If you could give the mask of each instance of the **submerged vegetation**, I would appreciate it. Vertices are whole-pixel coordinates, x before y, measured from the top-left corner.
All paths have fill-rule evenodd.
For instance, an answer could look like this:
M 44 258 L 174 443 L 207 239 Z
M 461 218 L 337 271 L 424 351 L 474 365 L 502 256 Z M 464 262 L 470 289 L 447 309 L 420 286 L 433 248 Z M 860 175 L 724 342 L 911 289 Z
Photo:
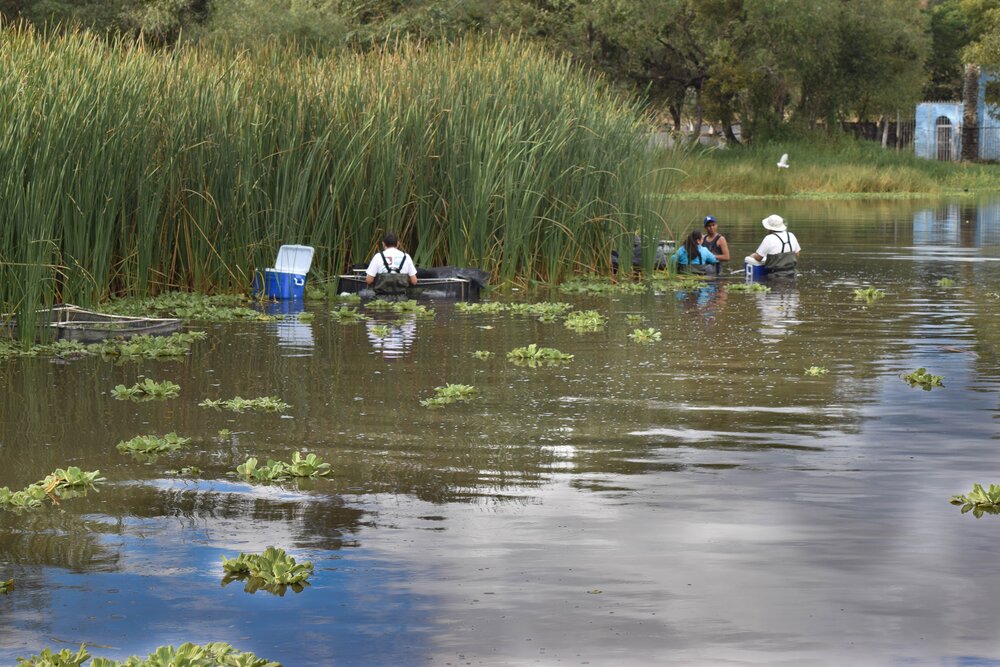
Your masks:
M 943 376 L 933 375 L 928 373 L 925 368 L 921 367 L 910 373 L 902 376 L 902 379 L 906 381 L 911 387 L 918 386 L 925 390 L 929 391 L 934 387 L 943 386 Z
M 283 412 L 292 407 L 277 397 L 270 396 L 247 399 L 237 396 L 231 399 L 206 399 L 197 404 L 200 406 L 220 410 L 224 409 L 239 413 L 248 411 L 269 412 Z
M 0 219 L 20 221 L 0 235 L 0 312 L 19 311 L 21 332 L 33 330 L 34 307 L 59 301 L 95 305 L 116 294 L 140 297 L 176 289 L 208 292 L 247 291 L 255 267 L 271 265 L 279 245 L 291 238 L 316 248 L 315 272 L 333 276 L 352 261 L 366 260 L 390 210 L 401 241 L 419 265 L 480 266 L 502 282 L 538 278 L 554 281 L 579 266 L 607 269 L 611 247 L 630 250 L 634 230 L 653 236 L 662 227 L 662 200 L 649 198 L 672 173 L 657 169 L 641 105 L 527 41 L 466 38 L 451 43 L 391 44 L 363 53 L 339 52 L 323 57 L 272 44 L 228 52 L 185 46 L 160 51 L 125 39 L 105 41 L 86 33 L 37 31 L 21 24 L 0 28 L 0 98 L 5 99 L 5 133 L 0 149 L 8 178 L 0 180 Z M 112 310 L 170 313 L 188 319 L 231 319 L 246 305 L 194 304 L 114 303 Z
M 1000 485 L 990 484 L 989 489 L 985 490 L 980 483 L 975 483 L 972 491 L 966 495 L 956 495 L 951 498 L 950 502 L 955 505 L 962 505 L 961 513 L 972 511 L 977 518 L 981 517 L 984 513 L 993 514 L 1000 514 Z
M 420 405 L 430 408 L 437 408 L 458 402 L 468 401 L 474 398 L 478 392 L 475 386 L 460 384 L 449 384 L 435 388 L 435 394 L 432 398 L 420 400 Z
M 299 563 L 282 549 L 270 546 L 260 555 L 241 553 L 233 559 L 222 557 L 222 565 L 225 573 L 223 585 L 235 580 L 247 580 L 246 591 L 252 593 L 260 588 L 282 596 L 287 586 L 300 593 L 308 583 L 308 579 L 313 571 L 313 564 L 309 561 Z
M 105 658 L 94 658 L 88 667 L 282 667 L 279 663 L 259 658 L 252 653 L 238 651 L 228 644 L 219 642 L 202 645 L 186 643 L 176 648 L 171 645 L 158 647 L 146 657 L 133 656 L 121 662 Z M 39 654 L 24 658 L 18 658 L 18 666 L 29 667 L 82 667 L 92 656 L 84 644 L 76 652 L 66 648 L 56 652 L 46 648 Z

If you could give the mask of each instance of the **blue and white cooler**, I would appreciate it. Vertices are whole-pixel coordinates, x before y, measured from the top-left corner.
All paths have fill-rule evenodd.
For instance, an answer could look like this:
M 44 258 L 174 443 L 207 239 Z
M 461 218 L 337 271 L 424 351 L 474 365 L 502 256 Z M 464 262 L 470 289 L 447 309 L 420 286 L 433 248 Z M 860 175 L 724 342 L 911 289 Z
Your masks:
M 300 300 L 304 298 L 304 289 L 306 281 L 306 275 L 310 268 L 314 253 L 314 248 L 310 246 L 298 245 L 282 245 L 279 250 L 274 267 L 254 272 L 253 291 L 255 296 L 261 296 L 272 299 L 289 300 Z
M 766 277 L 767 269 L 761 264 L 753 264 L 749 262 L 745 262 L 745 280 L 748 282 L 758 282 L 764 280 Z

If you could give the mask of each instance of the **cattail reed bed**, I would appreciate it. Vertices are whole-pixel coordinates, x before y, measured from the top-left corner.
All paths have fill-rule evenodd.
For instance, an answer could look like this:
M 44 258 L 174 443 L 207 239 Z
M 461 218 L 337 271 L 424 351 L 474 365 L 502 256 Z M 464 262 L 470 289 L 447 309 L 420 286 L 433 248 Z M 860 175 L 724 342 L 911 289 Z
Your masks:
M 123 41 L 109 44 L 86 34 L 41 35 L 24 26 L 0 28 L 0 217 L 0 300 L 7 311 L 60 301 L 94 304 L 113 294 L 146 295 L 173 288 L 206 291 L 246 290 L 255 266 L 269 266 L 280 243 L 304 243 L 317 247 L 315 270 L 328 276 L 368 257 L 383 231 L 395 229 L 419 265 L 447 264 L 485 267 L 500 281 L 555 279 L 577 269 L 604 266 L 612 245 L 627 253 L 634 232 L 657 236 L 663 224 L 647 192 L 662 189 L 648 143 L 648 127 L 637 105 L 614 94 L 605 84 L 523 42 L 470 39 L 456 44 L 408 44 L 370 53 L 317 57 L 270 45 L 256 52 L 225 53 L 187 48 L 166 52 Z

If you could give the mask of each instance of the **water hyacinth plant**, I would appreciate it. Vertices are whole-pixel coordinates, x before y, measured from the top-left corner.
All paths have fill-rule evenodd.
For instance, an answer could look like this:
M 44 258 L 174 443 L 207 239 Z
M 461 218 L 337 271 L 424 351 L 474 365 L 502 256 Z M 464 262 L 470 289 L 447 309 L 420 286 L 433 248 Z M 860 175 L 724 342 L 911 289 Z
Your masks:
M 509 304 L 509 310 L 512 315 L 521 316 L 534 317 L 543 322 L 553 322 L 568 311 L 572 309 L 572 305 L 564 302 L 539 302 L 537 303 L 519 303 Z
M 902 376 L 902 379 L 908 383 L 912 387 L 918 386 L 929 392 L 933 387 L 943 386 L 943 376 L 934 375 L 927 373 L 926 368 L 921 367 L 910 373 Z
M 365 321 L 369 319 L 367 316 L 359 312 L 356 307 L 341 306 L 341 307 L 330 312 L 331 317 L 336 321 L 342 324 L 347 324 Z
M 328 475 L 332 467 L 315 454 L 302 454 L 294 452 L 290 463 L 269 459 L 266 464 L 258 467 L 258 460 L 253 457 L 248 458 L 246 462 L 238 466 L 236 470 L 237 475 L 247 480 L 268 483 L 278 482 L 293 478 L 313 478 Z
M 966 495 L 955 495 L 949 501 L 955 505 L 962 505 L 961 513 L 972 511 L 977 518 L 981 517 L 984 513 L 993 514 L 1000 514 L 1000 485 L 990 484 L 989 489 L 985 490 L 980 483 L 976 483 L 970 493 Z
M 233 559 L 222 557 L 222 564 L 224 572 L 223 586 L 235 580 L 248 580 L 246 591 L 252 593 L 260 588 L 279 595 L 284 593 L 286 587 L 291 587 L 294 592 L 301 592 L 308 583 L 308 579 L 313 571 L 313 564 L 309 561 L 299 563 L 282 549 L 270 546 L 260 555 L 241 553 Z
M 158 647 L 146 657 L 132 656 L 121 662 L 106 658 L 94 658 L 89 667 L 281 667 L 280 663 L 262 659 L 249 652 L 240 652 L 227 643 L 218 642 L 202 645 L 185 643 L 176 648 L 171 645 Z M 18 665 L 25 667 L 81 667 L 92 657 L 84 644 L 75 653 L 67 648 L 55 653 L 47 648 L 42 650 L 40 654 L 18 659 Z
M 638 314 L 627 314 L 625 319 L 628 324 L 635 325 L 640 324 L 643 320 L 643 316 Z
M 865 288 L 858 288 L 854 290 L 854 299 L 860 301 L 864 301 L 871 303 L 885 296 L 885 292 L 882 290 L 872 286 Z
M 476 350 L 470 354 L 475 358 L 481 360 L 487 360 L 495 356 L 494 352 L 483 350 Z
M 771 291 L 771 288 L 760 283 L 754 282 L 747 283 L 730 283 L 726 285 L 727 291 L 734 292 L 767 293 Z
M 385 338 L 391 335 L 392 331 L 392 326 L 385 324 L 375 325 L 369 327 L 368 332 L 374 336 L 378 338 Z
M 607 320 L 604 316 L 594 310 L 586 310 L 584 311 L 573 311 L 568 314 L 564 323 L 566 327 L 579 332 L 600 330 L 605 324 Z
M 178 436 L 175 432 L 165 434 L 162 438 L 155 435 L 141 435 L 126 441 L 120 441 L 115 447 L 123 453 L 144 454 L 157 454 L 175 451 L 190 443 L 191 439 Z
M 252 302 L 245 296 L 232 294 L 210 295 L 203 293 L 170 291 L 151 298 L 131 298 L 114 300 L 100 307 L 102 311 L 115 314 L 144 317 L 172 317 L 192 321 L 220 322 L 241 321 L 268 321 L 275 318 L 249 307 Z
M 120 384 L 113 388 L 111 392 L 114 398 L 118 400 L 147 401 L 154 400 L 163 400 L 176 397 L 180 394 L 180 386 L 170 381 L 158 382 L 146 377 L 142 382 L 134 384 L 131 388 Z
M 460 384 L 449 384 L 435 388 L 435 394 L 432 398 L 420 400 L 420 405 L 430 408 L 437 408 L 458 402 L 468 401 L 474 398 L 478 392 L 475 386 Z
M 5 580 L 0 580 L 0 594 L 5 595 L 14 590 L 15 586 L 15 580 L 12 578 Z
M 237 396 L 231 399 L 205 399 L 198 404 L 200 406 L 220 410 L 224 409 L 239 413 L 248 411 L 267 412 L 284 412 L 291 407 L 279 398 L 271 396 L 247 399 Z
M 937 286 L 943 288 L 947 288 L 955 286 L 956 281 L 950 278 L 945 277 L 938 280 L 937 282 Z
M 807 375 L 816 377 L 817 376 L 821 376 L 826 374 L 829 372 L 827 368 L 819 366 L 811 366 L 806 368 L 804 372 Z
M 495 301 L 485 302 L 464 302 L 460 301 L 455 304 L 455 311 L 467 314 L 482 314 L 495 315 L 503 313 L 508 309 L 508 305 L 502 302 Z
M 631 333 L 629 334 L 629 338 L 638 343 L 649 343 L 662 340 L 662 333 L 654 328 L 645 328 L 643 329 L 636 329 Z
M 136 336 L 128 340 L 118 339 L 107 340 L 99 343 L 86 344 L 76 341 L 60 340 L 54 342 L 23 346 L 10 341 L 0 341 L 0 360 L 18 357 L 38 357 L 53 356 L 62 359 L 73 359 L 97 355 L 109 359 L 131 360 L 146 359 L 156 360 L 181 358 L 188 353 L 193 342 L 206 338 L 207 334 L 202 331 L 176 333 L 166 336 Z
M 537 344 L 533 343 L 527 346 L 514 349 L 507 353 L 507 359 L 512 362 L 519 365 L 526 365 L 530 367 L 535 367 L 539 365 L 552 365 L 567 362 L 573 359 L 574 355 L 564 353 L 554 348 L 540 347 Z
M 57 504 L 62 499 L 84 494 L 89 490 L 96 490 L 96 483 L 106 480 L 96 471 L 84 471 L 77 467 L 71 466 L 64 469 L 57 469 L 38 482 L 32 483 L 20 491 L 12 491 L 7 487 L 0 487 L 0 509 L 34 509 L 40 507 L 46 498 Z
M 529 277 L 554 281 L 575 267 L 608 268 L 611 247 L 630 253 L 633 231 L 652 237 L 660 230 L 666 202 L 647 193 L 669 191 L 659 179 L 672 171 L 658 168 L 642 106 L 528 41 L 469 38 L 449 42 L 395 43 L 357 53 L 344 49 L 323 58 L 273 44 L 238 52 L 204 50 L 191 46 L 162 50 L 73 31 L 37 31 L 24 25 L 7 25 L 0 36 L 0 61 L 9 64 L 0 83 L 7 128 L 3 151 L 7 173 L 24 175 L 0 184 L 0 219 L 20 222 L 0 239 L 0 312 L 60 301 L 85 305 L 103 302 L 112 291 L 141 296 L 179 288 L 206 292 L 247 291 L 254 268 L 272 264 L 278 247 L 289 239 L 316 247 L 315 272 L 335 276 L 344 265 L 369 258 L 388 211 L 398 223 L 400 241 L 419 265 L 479 266 L 506 283 Z M 28 316 L 17 320 L 23 331 L 34 327 Z M 231 102 L 235 90 L 246 103 Z

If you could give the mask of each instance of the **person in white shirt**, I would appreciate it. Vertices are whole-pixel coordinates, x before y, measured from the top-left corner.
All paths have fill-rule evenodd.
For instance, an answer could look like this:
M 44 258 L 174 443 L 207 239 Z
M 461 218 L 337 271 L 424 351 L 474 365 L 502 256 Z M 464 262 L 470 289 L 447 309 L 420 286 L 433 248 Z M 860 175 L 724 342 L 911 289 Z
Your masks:
M 366 283 L 373 286 L 375 293 L 379 295 L 404 294 L 407 286 L 417 285 L 417 270 L 410 256 L 398 248 L 398 239 L 394 233 L 386 233 L 382 239 L 383 250 L 373 256 L 366 270 Z
M 801 247 L 794 234 L 788 231 L 783 219 L 779 215 L 773 214 L 762 220 L 762 226 L 769 231 L 756 251 L 745 258 L 745 262 L 752 265 L 758 265 L 763 264 L 767 270 L 767 275 L 794 275 L 797 265 L 797 259 L 801 251 Z

